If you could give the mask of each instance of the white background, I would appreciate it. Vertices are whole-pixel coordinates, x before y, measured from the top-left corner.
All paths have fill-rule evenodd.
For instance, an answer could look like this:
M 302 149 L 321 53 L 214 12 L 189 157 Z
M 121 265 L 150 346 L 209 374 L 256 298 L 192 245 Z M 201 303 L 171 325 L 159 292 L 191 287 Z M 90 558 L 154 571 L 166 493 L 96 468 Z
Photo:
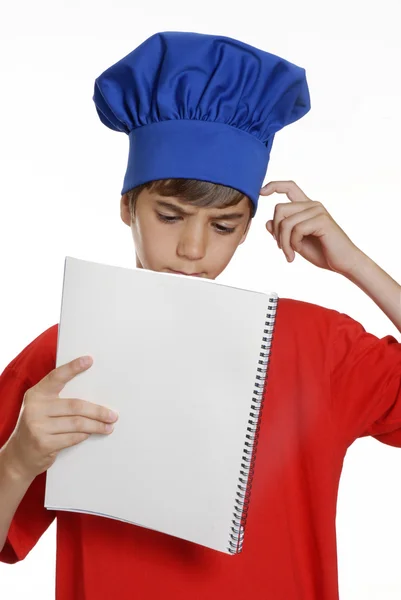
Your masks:
M 251 0 L 238 7 L 234 2 L 161 0 L 141 3 L 124 0 L 15 1 L 2 4 L 0 19 L 0 250 L 1 264 L 0 329 L 0 371 L 34 338 L 59 319 L 64 259 L 66 255 L 124 266 L 134 266 L 134 249 L 129 228 L 122 223 L 119 214 L 120 193 L 127 160 L 128 140 L 125 134 L 109 131 L 98 119 L 92 99 L 94 79 L 154 32 L 172 30 L 219 34 L 234 37 L 285 58 L 306 69 L 313 109 L 306 117 L 276 134 L 266 180 L 294 180 L 311 199 L 321 201 L 350 238 L 397 281 L 401 282 L 400 239 L 399 141 L 401 134 L 401 107 L 399 12 L 398 0 L 383 0 L 375 4 L 355 0 L 258 2 Z M 360 439 L 350 448 L 345 461 L 340 487 L 337 522 L 341 600 L 392 600 L 401 598 L 401 547 L 401 451 L 370 439 Z M 367 330 L 380 337 L 391 333 L 400 341 L 401 335 L 377 306 L 361 290 L 339 275 L 316 268 L 298 255 L 290 265 L 263 226 L 273 215 L 275 203 L 287 201 L 283 195 L 260 199 L 259 209 L 246 244 L 240 248 L 220 281 L 279 292 L 279 296 L 299 299 L 345 312 L 363 324 Z M 53 524 L 23 563 L 0 566 L 0 597 L 10 600 L 32 597 L 48 600 L 54 598 L 55 528 Z

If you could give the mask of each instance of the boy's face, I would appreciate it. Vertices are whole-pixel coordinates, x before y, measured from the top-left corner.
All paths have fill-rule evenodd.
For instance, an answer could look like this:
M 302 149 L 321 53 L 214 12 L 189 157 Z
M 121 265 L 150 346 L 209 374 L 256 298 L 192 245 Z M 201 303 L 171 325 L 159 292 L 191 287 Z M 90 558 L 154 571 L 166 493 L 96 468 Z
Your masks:
M 250 208 L 247 198 L 243 198 L 237 205 L 226 208 L 200 208 L 194 207 L 174 197 L 164 197 L 145 189 L 139 195 L 136 202 L 135 214 L 131 220 L 128 197 L 125 193 L 121 199 L 121 218 L 131 229 L 136 249 L 137 267 L 160 272 L 179 272 L 188 275 L 195 275 L 210 279 L 214 279 L 226 268 L 239 244 L 243 243 L 246 238 L 250 224 Z

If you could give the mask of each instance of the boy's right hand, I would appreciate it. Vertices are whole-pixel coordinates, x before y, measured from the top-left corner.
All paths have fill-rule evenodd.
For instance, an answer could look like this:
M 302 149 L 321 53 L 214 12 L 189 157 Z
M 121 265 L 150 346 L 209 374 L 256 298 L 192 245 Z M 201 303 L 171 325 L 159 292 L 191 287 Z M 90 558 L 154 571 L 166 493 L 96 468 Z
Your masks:
M 80 357 L 53 370 L 25 393 L 21 410 L 17 424 L 7 444 L 12 465 L 22 476 L 33 479 L 38 475 L 45 471 L 55 462 L 58 452 L 63 449 L 80 443 L 89 437 L 91 433 L 108 434 L 114 429 L 111 424 L 117 420 L 118 415 L 112 416 L 107 408 L 84 400 L 73 398 L 59 398 L 59 394 L 67 383 L 80 373 L 86 370 L 92 365 L 92 360 L 86 367 L 80 364 Z M 108 424 L 112 429 L 107 429 Z

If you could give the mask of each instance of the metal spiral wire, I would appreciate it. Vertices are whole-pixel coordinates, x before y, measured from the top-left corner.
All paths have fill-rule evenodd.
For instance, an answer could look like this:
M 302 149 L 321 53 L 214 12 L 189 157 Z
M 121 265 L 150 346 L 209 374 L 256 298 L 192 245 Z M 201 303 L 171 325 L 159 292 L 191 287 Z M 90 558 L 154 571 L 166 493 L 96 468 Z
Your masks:
M 256 457 L 256 449 L 259 437 L 260 424 L 264 401 L 264 391 L 266 382 L 276 314 L 278 301 L 278 297 L 271 297 L 269 301 L 261 347 L 260 358 L 258 362 L 257 372 L 247 430 L 244 446 L 239 479 L 236 495 L 232 523 L 230 530 L 228 549 L 229 554 L 239 554 L 242 550 L 245 530 Z

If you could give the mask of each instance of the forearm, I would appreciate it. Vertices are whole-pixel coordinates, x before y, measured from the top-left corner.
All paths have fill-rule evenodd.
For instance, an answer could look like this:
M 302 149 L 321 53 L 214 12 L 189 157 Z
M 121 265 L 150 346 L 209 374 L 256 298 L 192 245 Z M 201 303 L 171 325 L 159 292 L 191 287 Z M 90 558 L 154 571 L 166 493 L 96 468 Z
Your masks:
M 351 273 L 346 274 L 345 276 L 367 294 L 388 317 L 401 333 L 401 286 L 373 261 L 365 254 L 362 251 Z
M 0 551 L 3 549 L 12 519 L 22 499 L 33 480 L 20 472 L 16 467 L 13 461 L 12 450 L 12 446 L 8 443 L 0 449 Z

